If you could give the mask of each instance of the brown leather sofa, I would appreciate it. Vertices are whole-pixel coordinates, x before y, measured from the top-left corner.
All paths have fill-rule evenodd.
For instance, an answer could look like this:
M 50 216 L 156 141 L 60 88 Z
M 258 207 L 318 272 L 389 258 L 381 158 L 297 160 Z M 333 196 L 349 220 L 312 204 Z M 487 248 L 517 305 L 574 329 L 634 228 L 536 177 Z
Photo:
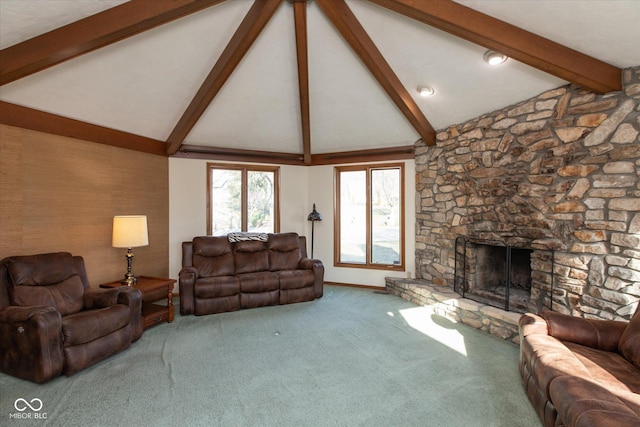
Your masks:
M 640 426 L 640 305 L 630 322 L 584 319 L 544 310 L 538 315 L 527 313 L 520 318 L 520 353 L 519 368 L 527 395 L 545 426 L 609 426 L 613 427 Z
M 0 371 L 27 380 L 42 383 L 62 374 L 71 375 L 115 353 L 125 349 L 142 335 L 141 307 L 142 297 L 139 290 L 125 286 L 111 289 L 90 288 L 82 257 L 63 252 L 35 255 L 10 257 L 0 261 Z
M 182 315 L 203 315 L 271 305 L 286 304 L 313 300 L 322 297 L 324 269 L 321 261 L 307 258 L 305 237 L 294 233 L 277 233 L 266 236 L 268 241 L 254 240 L 245 240 L 230 242 L 227 236 L 214 237 L 210 236 L 195 237 L 192 241 L 182 243 L 182 269 L 179 274 L 180 310 Z

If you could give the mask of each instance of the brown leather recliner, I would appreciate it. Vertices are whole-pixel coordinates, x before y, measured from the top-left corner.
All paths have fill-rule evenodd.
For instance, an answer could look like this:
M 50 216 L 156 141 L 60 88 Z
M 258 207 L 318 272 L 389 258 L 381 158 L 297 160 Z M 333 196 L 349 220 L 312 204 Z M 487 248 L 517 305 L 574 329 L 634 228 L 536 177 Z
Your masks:
M 10 257 L 0 261 L 0 371 L 27 380 L 42 383 L 62 374 L 71 375 L 115 353 L 125 349 L 142 335 L 141 305 L 142 297 L 140 290 L 124 286 L 110 289 L 90 288 L 82 257 L 62 252 L 36 255 Z

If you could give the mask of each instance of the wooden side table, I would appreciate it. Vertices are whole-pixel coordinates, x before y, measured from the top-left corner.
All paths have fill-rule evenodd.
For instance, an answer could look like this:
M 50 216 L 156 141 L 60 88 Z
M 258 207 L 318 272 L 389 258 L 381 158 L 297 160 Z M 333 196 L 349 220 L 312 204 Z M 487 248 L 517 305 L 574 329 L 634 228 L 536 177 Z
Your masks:
M 173 321 L 174 317 L 174 308 L 172 300 L 172 292 L 176 280 L 167 278 L 162 278 L 146 276 L 138 276 L 135 288 L 141 291 L 143 300 L 142 309 L 143 324 L 145 329 L 165 321 L 169 323 Z M 110 288 L 123 286 L 119 280 L 99 285 L 102 288 Z M 166 299 L 167 305 L 155 303 Z

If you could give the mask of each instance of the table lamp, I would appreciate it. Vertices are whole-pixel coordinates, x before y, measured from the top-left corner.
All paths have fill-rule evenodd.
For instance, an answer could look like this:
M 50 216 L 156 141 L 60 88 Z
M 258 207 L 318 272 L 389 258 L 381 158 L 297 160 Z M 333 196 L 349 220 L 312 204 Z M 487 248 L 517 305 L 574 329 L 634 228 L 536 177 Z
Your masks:
M 148 245 L 148 236 L 147 219 L 146 215 L 123 215 L 121 216 L 114 216 L 113 223 L 112 246 L 116 248 L 127 248 L 126 261 L 127 259 L 127 271 L 121 283 L 128 286 L 133 286 L 137 283 L 137 279 L 132 272 L 132 260 L 134 256 L 131 248 L 146 246 Z

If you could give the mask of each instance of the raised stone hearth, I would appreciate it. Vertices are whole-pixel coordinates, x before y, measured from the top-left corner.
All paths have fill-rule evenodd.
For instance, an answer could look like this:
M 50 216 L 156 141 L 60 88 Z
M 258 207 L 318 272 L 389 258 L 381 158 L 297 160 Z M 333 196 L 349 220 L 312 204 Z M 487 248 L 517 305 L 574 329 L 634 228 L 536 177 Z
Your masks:
M 455 242 L 458 237 L 501 242 L 502 245 L 531 249 L 531 291 L 529 310 L 537 311 L 545 307 L 577 316 L 607 319 L 629 319 L 640 297 L 640 66 L 623 72 L 623 91 L 599 95 L 572 85 L 549 91 L 519 104 L 477 118 L 438 132 L 436 146 L 416 145 L 416 277 L 424 283 L 453 289 L 455 274 Z
M 428 285 L 425 280 L 415 279 L 407 279 L 386 277 L 386 289 L 388 293 L 395 295 L 421 306 L 429 308 L 432 312 L 457 322 L 460 322 L 505 340 L 519 344 L 518 323 L 521 313 L 509 312 L 462 297 L 448 287 Z

